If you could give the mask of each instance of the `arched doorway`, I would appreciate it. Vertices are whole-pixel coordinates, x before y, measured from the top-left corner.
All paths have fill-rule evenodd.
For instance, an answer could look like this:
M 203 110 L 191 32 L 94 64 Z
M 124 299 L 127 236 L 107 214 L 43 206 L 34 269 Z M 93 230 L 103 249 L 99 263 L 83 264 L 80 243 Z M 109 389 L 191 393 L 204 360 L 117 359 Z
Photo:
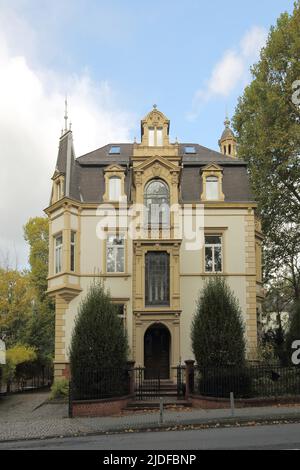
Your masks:
M 145 372 L 145 378 L 151 378 L 155 376 L 157 377 L 157 373 L 159 370 L 159 375 L 161 379 L 170 379 L 170 358 L 171 336 L 168 328 L 161 324 L 154 324 L 146 332 L 144 338 L 144 363 L 146 371 Z

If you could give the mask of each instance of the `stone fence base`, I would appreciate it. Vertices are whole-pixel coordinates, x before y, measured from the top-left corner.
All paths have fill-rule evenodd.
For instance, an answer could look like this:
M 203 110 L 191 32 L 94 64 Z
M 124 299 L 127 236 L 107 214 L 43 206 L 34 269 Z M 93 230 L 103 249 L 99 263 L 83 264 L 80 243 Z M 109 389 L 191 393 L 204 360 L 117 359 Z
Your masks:
M 121 412 L 127 405 L 132 400 L 132 396 L 125 396 L 127 397 L 122 397 L 110 399 L 97 400 L 79 401 L 72 401 L 72 413 L 73 417 L 99 417 L 112 416 L 117 414 Z
M 300 404 L 300 396 L 292 396 L 290 397 L 278 397 L 280 398 L 272 397 L 263 398 L 243 399 L 235 399 L 235 407 L 238 408 L 272 406 L 290 404 Z M 190 395 L 190 400 L 193 408 L 210 409 L 226 409 L 230 407 L 230 399 L 207 397 L 194 395 Z

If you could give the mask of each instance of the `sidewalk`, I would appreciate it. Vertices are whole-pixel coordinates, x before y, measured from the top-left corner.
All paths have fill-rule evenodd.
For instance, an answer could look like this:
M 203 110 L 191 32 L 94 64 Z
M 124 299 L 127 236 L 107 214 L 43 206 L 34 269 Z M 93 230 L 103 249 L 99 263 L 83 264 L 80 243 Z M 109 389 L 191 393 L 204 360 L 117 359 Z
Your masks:
M 68 410 L 66 404 L 46 404 L 47 395 L 43 394 L 34 394 L 34 406 L 29 407 L 30 395 L 25 396 L 25 411 L 22 412 L 22 406 L 13 406 L 14 404 L 0 403 L 0 441 L 31 439 L 42 439 L 54 437 L 67 437 L 116 432 L 129 432 L 162 428 L 169 428 L 178 426 L 205 425 L 209 426 L 237 424 L 238 423 L 300 421 L 300 405 L 294 406 L 251 408 L 237 409 L 233 418 L 230 409 L 218 410 L 201 410 L 195 409 L 191 411 L 165 411 L 163 425 L 159 426 L 159 413 L 136 413 L 114 417 L 96 418 L 80 418 L 68 419 L 67 414 Z M 18 398 L 13 398 L 11 402 L 22 401 L 19 395 Z

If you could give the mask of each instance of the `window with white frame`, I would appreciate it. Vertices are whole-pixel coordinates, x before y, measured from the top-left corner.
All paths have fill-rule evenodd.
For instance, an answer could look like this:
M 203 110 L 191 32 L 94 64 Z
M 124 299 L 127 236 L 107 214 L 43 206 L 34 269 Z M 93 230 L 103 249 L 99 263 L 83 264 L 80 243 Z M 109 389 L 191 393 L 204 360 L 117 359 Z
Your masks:
M 73 230 L 71 233 L 70 248 L 70 268 L 71 272 L 75 272 L 75 266 L 76 260 L 75 262 L 75 257 L 76 249 L 75 251 L 76 245 L 76 234 Z
M 163 129 L 161 128 L 157 128 L 156 131 L 156 145 L 161 147 L 162 145 L 163 147 Z
M 125 273 L 125 239 L 124 235 L 108 235 L 106 242 L 106 271 L 109 273 Z
M 62 263 L 63 243 L 63 239 L 62 234 L 58 234 L 55 238 L 55 274 L 57 274 L 61 272 L 62 270 Z
M 150 148 L 151 147 L 155 146 L 155 132 L 154 128 L 149 128 L 148 131 L 149 140 L 148 140 Z
M 220 273 L 223 271 L 222 248 L 222 236 L 218 235 L 205 235 L 205 273 Z
M 63 180 L 59 179 L 56 183 L 56 199 L 57 201 L 61 199 L 62 197 L 63 199 Z
M 149 127 L 148 130 L 148 145 L 151 147 L 159 147 L 163 146 L 163 128 L 161 127 Z
M 215 176 L 208 176 L 206 179 L 206 199 L 209 200 L 213 201 L 215 200 L 219 200 L 219 178 Z
M 121 196 L 121 179 L 118 177 L 111 177 L 109 180 L 109 200 L 112 201 L 119 201 Z
M 145 303 L 147 307 L 156 306 L 170 306 L 170 255 L 166 252 L 148 252 L 145 256 Z
M 165 228 L 169 226 L 170 220 L 170 200 L 169 189 L 167 185 L 164 181 L 160 180 L 152 180 L 146 187 L 144 197 L 144 203 L 146 211 L 145 216 L 145 225 L 149 228 Z

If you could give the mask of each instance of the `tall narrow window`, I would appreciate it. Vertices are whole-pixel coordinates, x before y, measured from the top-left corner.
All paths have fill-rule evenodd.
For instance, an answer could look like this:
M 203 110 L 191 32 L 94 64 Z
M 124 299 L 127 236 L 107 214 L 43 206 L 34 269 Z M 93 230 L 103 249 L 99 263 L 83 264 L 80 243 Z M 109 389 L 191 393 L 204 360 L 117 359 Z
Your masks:
M 210 273 L 221 273 L 223 269 L 222 256 L 222 237 L 220 236 L 209 235 L 205 237 L 205 272 Z
M 112 201 L 118 201 L 120 200 L 121 192 L 121 179 L 117 177 L 111 177 L 109 180 L 109 200 Z
M 159 146 L 163 146 L 163 129 L 161 128 L 157 128 L 156 131 L 156 145 Z
M 62 234 L 60 234 L 55 237 L 55 273 L 57 274 L 61 272 L 62 270 L 62 257 L 63 243 L 63 239 Z
M 149 139 L 149 146 L 155 146 L 155 133 L 154 128 L 150 128 L 148 129 Z
M 159 180 L 152 180 L 147 186 L 145 191 L 144 200 L 146 211 L 146 217 L 145 224 L 150 228 L 164 228 L 169 226 L 170 213 L 169 208 L 169 188 L 163 181 Z
M 63 196 L 63 182 L 62 180 L 58 180 L 56 183 L 56 197 L 57 201 L 61 199 Z
M 215 200 L 219 200 L 219 178 L 217 177 L 212 176 L 206 178 L 206 200 L 211 200 L 211 201 Z
M 108 235 L 106 245 L 106 269 L 108 273 L 121 273 L 125 272 L 125 239 L 124 235 L 114 236 L 116 235 Z
M 170 306 L 170 277 L 169 254 L 165 252 L 149 252 L 146 254 L 145 279 L 145 300 L 146 306 Z
M 70 250 L 70 268 L 71 272 L 75 272 L 75 257 L 76 249 L 75 251 L 76 245 L 76 234 L 73 230 L 71 233 Z

